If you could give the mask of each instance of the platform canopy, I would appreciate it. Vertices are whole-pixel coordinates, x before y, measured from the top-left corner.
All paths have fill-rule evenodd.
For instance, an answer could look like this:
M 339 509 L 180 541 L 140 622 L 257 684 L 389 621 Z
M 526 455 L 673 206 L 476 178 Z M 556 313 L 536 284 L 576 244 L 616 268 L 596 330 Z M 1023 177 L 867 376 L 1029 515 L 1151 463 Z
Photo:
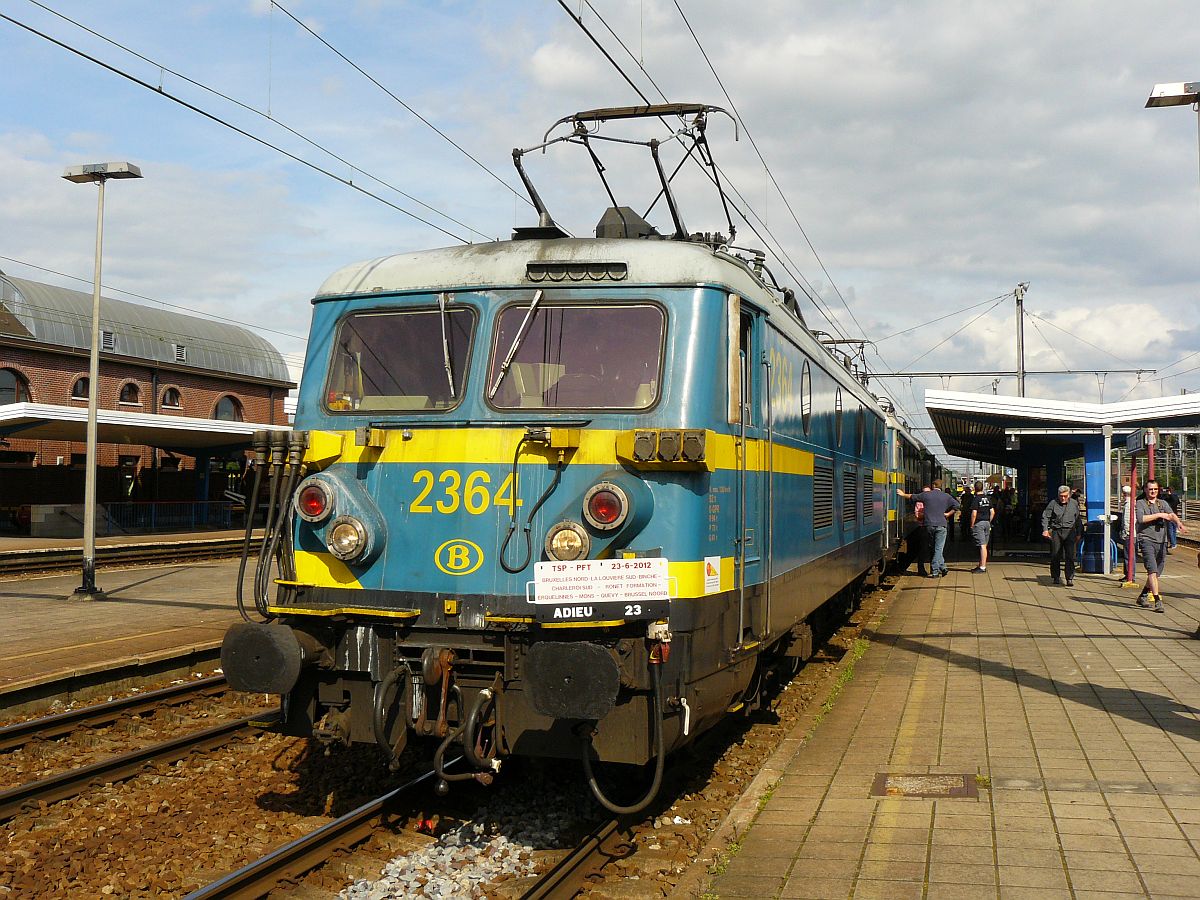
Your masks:
M 1112 426 L 1115 434 L 1122 435 L 1143 427 L 1155 427 L 1165 430 L 1200 427 L 1200 393 L 1109 403 L 1093 403 L 946 391 L 928 390 L 925 394 L 925 406 L 942 443 L 951 455 L 1006 466 L 1006 443 L 1009 435 L 1031 438 L 1042 444 L 1076 443 L 1081 436 L 1101 433 L 1104 426 Z
M 98 439 L 100 443 L 150 446 L 183 453 L 190 456 L 250 447 L 253 433 L 258 430 L 287 431 L 289 426 L 138 413 L 116 410 L 100 409 L 98 413 Z M 88 408 L 32 403 L 16 403 L 0 406 L 0 437 L 32 440 L 85 442 Z

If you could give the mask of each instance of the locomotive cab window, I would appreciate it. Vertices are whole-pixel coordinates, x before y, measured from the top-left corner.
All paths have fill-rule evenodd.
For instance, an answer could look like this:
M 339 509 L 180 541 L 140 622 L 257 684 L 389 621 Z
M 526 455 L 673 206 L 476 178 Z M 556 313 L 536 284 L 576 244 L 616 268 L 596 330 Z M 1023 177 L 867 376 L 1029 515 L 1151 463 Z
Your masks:
M 595 306 L 538 304 L 530 318 L 530 305 L 508 306 L 497 317 L 487 384 L 491 404 L 500 409 L 645 409 L 654 405 L 660 392 L 662 350 L 665 331 L 665 315 L 659 307 L 648 304 Z
M 477 315 L 472 307 L 442 305 L 434 308 L 392 309 L 351 314 L 342 321 L 336 338 L 325 395 L 325 407 L 332 412 L 378 411 L 385 412 L 435 411 L 456 407 L 461 400 Z

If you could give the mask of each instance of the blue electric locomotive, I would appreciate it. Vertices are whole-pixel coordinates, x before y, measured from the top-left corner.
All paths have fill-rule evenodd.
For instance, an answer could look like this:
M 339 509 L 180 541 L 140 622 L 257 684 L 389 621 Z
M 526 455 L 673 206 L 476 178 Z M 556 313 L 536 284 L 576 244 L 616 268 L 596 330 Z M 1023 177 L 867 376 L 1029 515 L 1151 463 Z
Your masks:
M 893 485 L 916 486 L 926 452 L 806 327 L 790 295 L 768 286 L 761 266 L 708 237 L 663 239 L 628 207 L 609 210 L 593 238 L 568 238 L 558 230 L 530 186 L 543 222 L 508 241 L 397 255 L 349 266 L 328 279 L 317 295 L 293 434 L 257 448 L 272 485 L 268 543 L 255 577 L 255 604 L 271 622 L 234 625 L 224 643 L 222 662 L 233 687 L 283 694 L 284 731 L 337 743 L 376 742 L 393 759 L 411 734 L 441 739 L 435 757 L 442 783 L 469 777 L 486 782 L 508 754 L 582 758 L 597 796 L 613 809 L 639 809 L 655 794 L 666 755 L 739 706 L 756 704 L 767 666 L 812 653 L 812 618 L 831 601 L 846 602 L 902 548 L 911 521 L 897 505 Z M 589 770 L 592 760 L 657 765 L 654 781 L 641 802 L 624 807 L 606 798 Z M 459 743 L 468 763 L 464 772 L 445 771 L 442 756 Z M 683 107 L 701 133 L 707 107 Z M 272 558 L 281 576 L 268 585 Z

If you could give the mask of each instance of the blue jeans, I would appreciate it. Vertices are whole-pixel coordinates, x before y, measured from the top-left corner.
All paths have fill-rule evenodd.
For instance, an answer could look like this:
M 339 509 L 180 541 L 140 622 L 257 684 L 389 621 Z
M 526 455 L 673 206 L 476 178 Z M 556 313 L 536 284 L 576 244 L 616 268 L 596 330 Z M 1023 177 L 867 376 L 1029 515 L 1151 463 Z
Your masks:
M 947 526 L 932 526 L 926 525 L 927 532 L 931 542 L 932 549 L 931 574 L 937 575 L 946 570 L 944 555 L 944 549 L 947 538 Z
M 1174 549 L 1177 545 L 1177 525 L 1173 522 L 1168 522 L 1168 542 L 1170 547 Z

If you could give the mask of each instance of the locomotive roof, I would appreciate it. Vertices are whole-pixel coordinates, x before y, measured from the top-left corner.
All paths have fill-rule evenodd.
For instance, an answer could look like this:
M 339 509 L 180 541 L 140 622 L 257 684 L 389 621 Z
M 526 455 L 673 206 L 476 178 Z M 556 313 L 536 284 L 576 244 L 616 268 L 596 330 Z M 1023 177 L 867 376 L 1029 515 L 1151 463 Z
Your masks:
M 529 262 L 591 264 L 600 272 L 602 263 L 624 263 L 628 275 L 616 282 L 600 276 L 583 282 L 599 286 L 616 284 L 665 285 L 714 284 L 724 286 L 742 295 L 760 298 L 768 290 L 737 259 L 702 244 L 673 241 L 589 238 L 549 240 L 521 240 L 474 244 L 392 255 L 349 265 L 332 274 L 319 289 L 317 298 L 396 291 L 444 290 L 455 288 L 516 286 L 531 284 L 527 268 Z
M 560 238 L 499 241 L 404 253 L 354 263 L 337 270 L 322 284 L 315 299 L 388 293 L 527 286 L 689 286 L 701 284 L 719 286 L 780 312 L 779 326 L 815 360 L 820 360 L 865 406 L 883 414 L 875 399 L 790 312 L 784 312 L 780 299 L 739 259 L 700 243 L 665 240 L 594 238 Z M 540 281 L 530 278 L 529 264 L 569 264 L 575 269 L 586 268 L 589 277 L 572 280 L 547 276 Z M 627 274 L 618 280 L 606 276 L 612 264 L 624 264 Z

